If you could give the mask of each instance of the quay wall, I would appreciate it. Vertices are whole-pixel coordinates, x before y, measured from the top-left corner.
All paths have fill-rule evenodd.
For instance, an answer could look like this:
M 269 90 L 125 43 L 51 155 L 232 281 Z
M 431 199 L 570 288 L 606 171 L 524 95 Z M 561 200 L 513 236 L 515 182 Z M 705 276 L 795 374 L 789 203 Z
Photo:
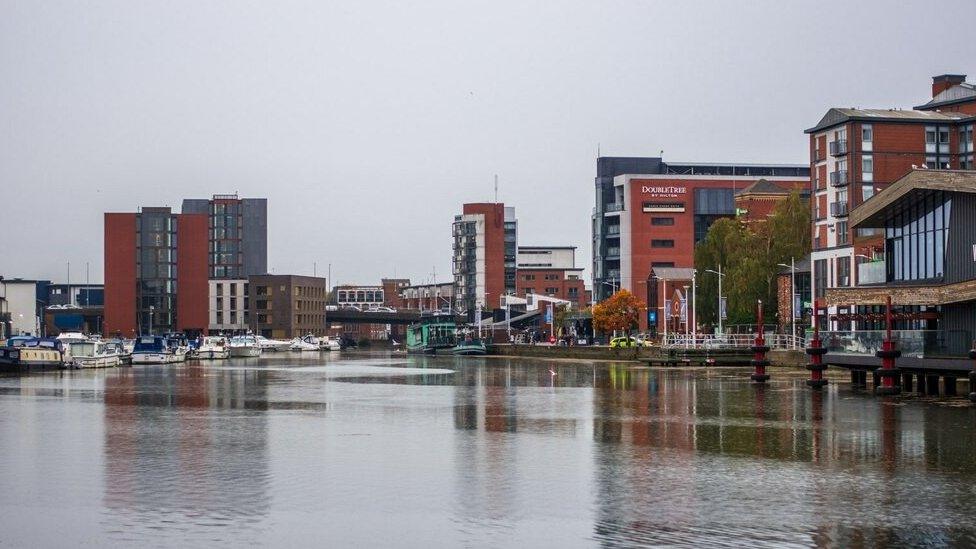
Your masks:
M 658 356 L 659 350 L 655 348 L 630 348 L 624 349 L 593 346 L 581 346 L 569 347 L 561 346 L 517 345 L 499 344 L 489 347 L 489 355 L 522 357 L 553 358 L 589 360 L 601 360 L 640 361 Z M 769 351 L 768 357 L 774 366 L 803 368 L 809 360 L 804 351 L 778 350 Z

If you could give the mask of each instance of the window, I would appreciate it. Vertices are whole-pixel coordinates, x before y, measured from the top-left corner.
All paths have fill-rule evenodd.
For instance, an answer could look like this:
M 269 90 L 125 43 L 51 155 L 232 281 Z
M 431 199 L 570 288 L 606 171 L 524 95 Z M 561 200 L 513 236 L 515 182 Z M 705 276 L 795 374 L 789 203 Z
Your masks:
M 674 248 L 674 240 L 656 239 L 651 240 L 651 248 Z
M 851 258 L 848 255 L 847 257 L 838 257 L 836 261 L 837 271 L 837 287 L 845 287 L 850 286 Z
M 653 217 L 651 220 L 651 226 L 674 226 L 675 222 L 674 218 L 670 217 Z
M 653 268 L 672 268 L 676 265 L 675 264 L 674 262 L 653 262 L 651 266 Z
M 814 260 L 814 277 L 815 297 L 820 298 L 824 297 L 827 286 L 827 259 Z
M 546 289 L 546 293 L 549 294 L 553 294 L 558 293 L 558 288 L 554 287 L 547 287 Z
M 873 142 L 873 130 L 872 125 L 866 124 L 862 126 L 861 132 L 862 134 L 862 142 Z
M 873 157 L 869 155 L 862 156 L 862 181 L 867 182 L 873 182 Z
M 874 186 L 869 184 L 870 185 L 862 185 L 862 201 L 865 201 L 874 196 L 875 192 Z
M 841 221 L 836 224 L 836 238 L 838 246 L 844 245 L 848 243 L 848 221 Z
M 933 192 L 923 198 L 902 206 L 887 220 L 885 229 L 886 245 L 886 277 L 888 281 L 939 279 L 943 277 L 951 200 L 948 195 L 940 192 Z

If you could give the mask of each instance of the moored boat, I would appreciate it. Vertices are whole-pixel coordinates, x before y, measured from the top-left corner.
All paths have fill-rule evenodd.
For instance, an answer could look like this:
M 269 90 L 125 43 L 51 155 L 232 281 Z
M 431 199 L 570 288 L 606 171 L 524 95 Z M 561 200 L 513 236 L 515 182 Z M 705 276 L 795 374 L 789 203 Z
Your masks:
M 451 354 L 460 356 L 473 355 L 487 355 L 487 349 L 485 343 L 479 339 L 465 339 L 460 341 L 453 347 L 449 351 Z
M 121 357 L 123 353 L 122 347 L 118 342 L 92 341 L 75 342 L 70 344 L 71 363 L 66 361 L 65 365 L 74 368 L 99 368 L 120 366 L 121 362 Z
M 229 345 L 230 357 L 242 357 L 246 358 L 257 357 L 261 355 L 262 349 L 258 344 L 254 335 L 239 335 L 231 338 Z
M 59 368 L 63 363 L 63 348 L 61 343 L 55 339 L 19 336 L 9 338 L 4 346 L 0 348 L 0 371 L 10 371 L 23 372 Z
M 312 342 L 302 338 L 295 338 L 292 342 L 290 348 L 291 351 L 302 352 L 316 352 L 320 350 L 318 342 Z
M 254 337 L 262 351 L 263 352 L 285 352 L 290 351 L 291 341 L 286 341 L 274 339 L 270 339 L 260 335 Z
M 227 339 L 221 336 L 205 336 L 195 352 L 196 358 L 203 360 L 208 360 L 227 359 L 230 355 Z
M 457 342 L 457 326 L 452 317 L 434 314 L 429 316 L 423 316 L 420 322 L 407 327 L 407 349 L 408 353 L 436 354 L 437 350 L 445 350 L 453 348 Z
M 159 336 L 150 336 L 141 336 L 135 340 L 134 348 L 131 354 L 131 361 L 133 365 L 138 364 L 168 364 L 182 361 L 185 354 L 185 350 L 181 356 L 177 352 L 178 349 L 169 345 L 166 338 Z

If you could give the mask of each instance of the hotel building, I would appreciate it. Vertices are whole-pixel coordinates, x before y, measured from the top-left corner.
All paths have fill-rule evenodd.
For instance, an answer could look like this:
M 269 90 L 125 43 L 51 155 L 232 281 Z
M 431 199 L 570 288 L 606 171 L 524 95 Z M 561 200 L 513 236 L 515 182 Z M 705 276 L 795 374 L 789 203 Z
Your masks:
M 596 202 L 592 217 L 594 297 L 600 302 L 618 289 L 627 289 L 646 302 L 650 310 L 659 310 L 664 304 L 663 290 L 651 277 L 653 268 L 694 268 L 694 247 L 717 219 L 735 216 L 735 195 L 761 179 L 788 188 L 805 185 L 809 178 L 809 167 L 805 165 L 788 165 L 665 163 L 661 158 L 603 157 L 597 159 Z M 663 315 L 657 315 L 658 331 L 663 330 Z M 640 329 L 647 329 L 648 318 L 642 315 Z

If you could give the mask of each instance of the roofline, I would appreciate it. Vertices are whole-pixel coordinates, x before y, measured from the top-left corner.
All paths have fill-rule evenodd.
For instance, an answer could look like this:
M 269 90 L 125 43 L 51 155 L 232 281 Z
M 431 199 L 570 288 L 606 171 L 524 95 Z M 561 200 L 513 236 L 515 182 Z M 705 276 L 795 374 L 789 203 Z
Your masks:
M 916 190 L 940 190 L 948 192 L 971 193 L 976 193 L 976 188 L 956 187 L 947 187 L 938 182 L 925 182 L 924 175 L 939 174 L 940 177 L 952 173 L 964 174 L 972 176 L 974 172 L 966 170 L 927 170 L 913 169 L 906 174 L 883 189 L 865 202 L 852 209 L 849 213 L 849 223 L 852 228 L 864 227 L 873 228 L 880 228 L 876 221 L 871 224 L 865 224 L 880 214 L 886 208 L 902 197 Z M 923 178 L 918 184 L 914 184 L 916 178 Z
M 517 267 L 518 272 L 523 270 L 528 271 L 543 271 L 541 270 L 550 271 L 582 271 L 585 269 L 582 267 L 573 267 L 569 268 L 561 267 Z
M 573 249 L 573 250 L 577 249 L 577 246 L 523 246 L 519 245 L 516 249 L 525 249 L 529 250 L 534 249 Z
M 968 97 L 955 99 L 944 100 L 937 102 L 931 102 L 921 105 L 912 108 L 915 110 L 927 111 L 935 107 L 976 101 L 976 96 L 972 96 Z
M 820 126 L 820 125 L 804 130 L 804 134 L 810 134 L 845 124 L 849 122 L 862 121 L 879 121 L 899 123 L 921 123 L 928 124 L 941 122 L 952 123 L 962 121 L 968 117 L 962 117 L 951 120 L 939 120 L 923 119 L 903 118 L 879 116 L 853 115 L 844 115 L 845 118 L 833 124 Z M 924 110 L 920 112 L 930 112 Z
M 708 162 L 664 162 L 668 167 L 683 166 L 727 167 L 766 168 L 809 168 L 809 164 L 784 164 L 744 163 Z

